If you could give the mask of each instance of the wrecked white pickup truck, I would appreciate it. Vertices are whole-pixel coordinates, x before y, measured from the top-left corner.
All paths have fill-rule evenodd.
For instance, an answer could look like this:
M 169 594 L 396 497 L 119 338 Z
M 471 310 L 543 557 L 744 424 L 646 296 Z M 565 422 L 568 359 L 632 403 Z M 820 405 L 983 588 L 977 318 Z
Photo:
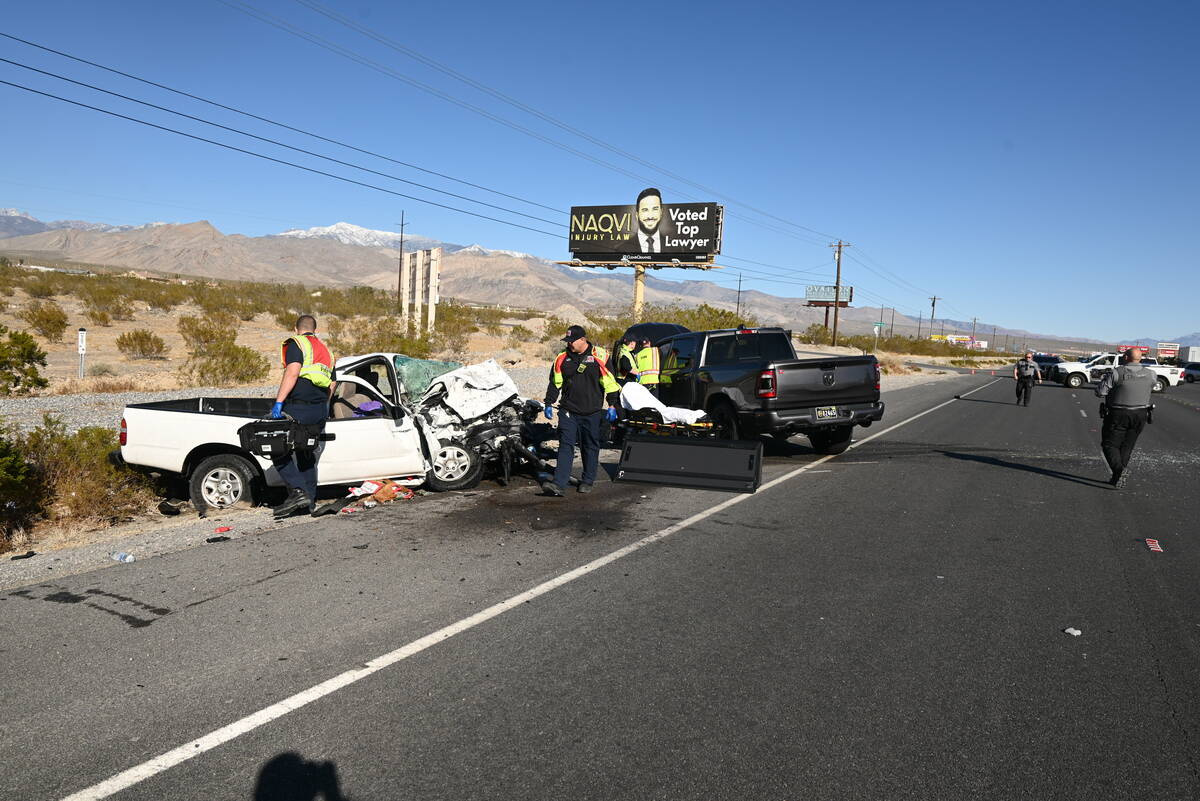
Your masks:
M 521 450 L 520 427 L 540 410 L 540 403 L 520 399 L 514 382 L 493 360 L 429 377 L 438 370 L 421 369 L 431 363 L 388 352 L 340 358 L 335 365 L 335 385 L 318 466 L 319 485 L 349 485 L 376 478 L 391 478 L 407 486 L 425 486 L 434 491 L 467 489 L 479 483 L 486 461 L 506 458 L 510 450 Z M 201 512 L 261 501 L 265 488 L 284 486 L 271 462 L 242 448 L 238 432 L 247 422 L 268 417 L 273 398 L 196 398 L 126 405 L 120 427 L 120 459 L 132 468 L 186 480 L 192 504 Z

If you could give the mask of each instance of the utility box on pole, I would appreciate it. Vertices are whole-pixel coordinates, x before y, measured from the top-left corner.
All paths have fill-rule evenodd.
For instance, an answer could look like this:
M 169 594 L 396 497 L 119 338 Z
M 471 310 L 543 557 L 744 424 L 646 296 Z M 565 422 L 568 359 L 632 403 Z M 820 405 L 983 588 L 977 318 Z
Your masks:
M 436 319 L 436 310 L 439 299 L 441 248 L 416 251 L 404 254 L 401 269 L 401 290 L 400 294 L 402 325 L 406 334 L 413 330 L 416 334 L 433 331 Z

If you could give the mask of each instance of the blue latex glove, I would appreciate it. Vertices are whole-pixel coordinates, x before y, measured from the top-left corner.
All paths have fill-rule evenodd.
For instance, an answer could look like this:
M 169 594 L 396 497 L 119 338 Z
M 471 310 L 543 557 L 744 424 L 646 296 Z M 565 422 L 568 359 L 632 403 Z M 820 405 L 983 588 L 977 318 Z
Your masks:
M 270 419 L 283 419 L 283 402 L 278 402 L 278 401 L 273 404 L 270 415 Z
M 547 421 L 552 421 L 554 418 L 554 410 L 552 406 L 547 405 L 544 409 L 543 413 Z
M 606 413 L 606 417 L 609 422 L 614 422 L 617 420 L 618 416 L 617 410 L 615 408 L 609 407 Z

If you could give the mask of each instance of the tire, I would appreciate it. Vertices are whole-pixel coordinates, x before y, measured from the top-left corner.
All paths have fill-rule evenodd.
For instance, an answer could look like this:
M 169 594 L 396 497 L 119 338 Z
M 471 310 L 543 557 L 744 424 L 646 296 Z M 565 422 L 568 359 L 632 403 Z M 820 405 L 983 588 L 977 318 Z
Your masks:
M 1165 392 L 1169 386 L 1169 381 L 1165 378 L 1160 376 L 1157 379 L 1153 388 L 1153 391 L 1159 393 Z
M 1185 381 L 1188 383 L 1192 383 L 1196 380 L 1193 376 L 1189 375 L 1185 375 Z
M 741 430 L 736 411 L 729 402 L 722 400 L 713 404 L 708 414 L 716 429 L 718 438 L 726 440 L 741 440 Z
M 1077 373 L 1073 373 L 1066 378 L 1064 382 L 1065 385 L 1071 388 L 1079 388 L 1084 382 L 1084 375 Z
M 853 426 L 832 426 L 826 429 L 810 432 L 808 436 L 813 447 L 816 452 L 823 455 L 834 455 L 842 453 L 848 448 L 852 440 Z
M 429 489 L 439 492 L 469 489 L 477 486 L 481 479 L 483 468 L 483 460 L 477 452 L 458 440 L 444 440 L 439 442 L 437 452 L 431 454 L 431 469 L 426 480 Z
M 210 509 L 227 509 L 239 505 L 254 506 L 257 472 L 248 460 L 235 454 L 218 454 L 202 459 L 191 473 L 188 483 L 189 495 L 193 505 L 197 510 Z

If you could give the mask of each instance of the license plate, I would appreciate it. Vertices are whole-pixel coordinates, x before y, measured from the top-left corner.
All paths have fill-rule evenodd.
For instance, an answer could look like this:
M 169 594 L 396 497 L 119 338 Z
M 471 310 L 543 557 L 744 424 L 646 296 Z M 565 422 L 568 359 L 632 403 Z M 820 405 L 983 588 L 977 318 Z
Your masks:
M 816 419 L 833 419 L 841 416 L 838 407 L 834 406 L 827 407 L 816 407 Z

